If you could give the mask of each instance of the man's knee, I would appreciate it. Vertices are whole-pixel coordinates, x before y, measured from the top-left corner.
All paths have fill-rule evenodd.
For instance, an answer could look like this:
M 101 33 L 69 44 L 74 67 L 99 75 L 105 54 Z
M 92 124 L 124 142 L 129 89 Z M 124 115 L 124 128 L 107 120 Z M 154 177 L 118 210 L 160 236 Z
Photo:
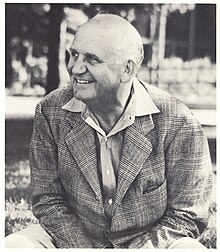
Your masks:
M 15 233 L 16 234 L 11 234 L 6 237 L 5 240 L 5 247 L 8 248 L 35 248 L 34 244 L 31 240 L 26 237 L 22 235 L 17 234 Z
M 200 243 L 200 242 L 195 239 L 188 237 L 184 237 L 182 238 L 181 238 L 175 241 L 170 245 L 169 249 L 206 249 L 206 247 Z
M 10 235 L 5 238 L 5 247 L 8 248 L 55 248 L 52 239 L 49 235 L 39 224 L 35 224 L 30 226 L 25 229 Z

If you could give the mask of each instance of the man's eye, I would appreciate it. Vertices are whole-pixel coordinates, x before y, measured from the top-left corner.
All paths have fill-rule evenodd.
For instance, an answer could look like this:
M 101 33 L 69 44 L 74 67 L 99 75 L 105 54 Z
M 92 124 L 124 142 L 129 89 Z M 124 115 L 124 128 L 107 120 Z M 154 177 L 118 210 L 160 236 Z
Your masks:
M 71 51 L 70 53 L 72 58 L 75 59 L 77 59 L 79 55 L 76 51 Z
M 93 57 L 89 57 L 88 56 L 87 61 L 92 64 L 97 64 L 101 62 L 97 59 L 98 58 Z

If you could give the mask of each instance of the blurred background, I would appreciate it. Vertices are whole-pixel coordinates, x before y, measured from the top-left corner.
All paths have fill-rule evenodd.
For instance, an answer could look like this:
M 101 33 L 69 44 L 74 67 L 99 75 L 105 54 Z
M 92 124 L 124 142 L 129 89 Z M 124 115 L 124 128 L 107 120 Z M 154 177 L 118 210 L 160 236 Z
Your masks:
M 145 58 L 138 75 L 143 80 L 167 91 L 181 100 L 189 106 L 195 116 L 203 126 L 208 139 L 213 166 L 213 176 L 215 182 L 216 172 L 216 4 L 47 4 L 41 3 L 17 4 L 7 3 L 5 7 L 6 15 L 6 40 L 5 107 L 6 130 L 5 135 L 5 161 L 6 165 L 5 178 L 5 193 L 6 221 L 5 231 L 6 235 L 23 228 L 29 224 L 38 222 L 31 213 L 31 194 L 29 186 L 30 178 L 28 155 L 29 143 L 32 132 L 34 110 L 37 102 L 44 96 L 53 90 L 67 84 L 69 80 L 66 68 L 68 57 L 66 52 L 79 26 L 98 13 L 113 13 L 121 16 L 133 24 L 142 36 L 144 47 Z M 210 217 L 208 227 L 199 240 L 208 248 L 216 248 L 216 208 L 215 185 L 210 210 Z

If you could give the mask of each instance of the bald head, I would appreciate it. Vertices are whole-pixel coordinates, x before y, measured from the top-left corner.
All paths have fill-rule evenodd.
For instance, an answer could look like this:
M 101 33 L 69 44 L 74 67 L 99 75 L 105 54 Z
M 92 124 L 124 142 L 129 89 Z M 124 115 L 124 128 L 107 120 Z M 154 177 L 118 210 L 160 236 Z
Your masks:
M 111 14 L 98 14 L 87 22 L 81 26 L 79 30 L 82 29 L 89 28 L 89 26 L 95 26 L 96 31 L 99 32 L 99 30 L 106 31 L 105 35 L 109 40 L 109 45 L 111 42 L 114 47 L 114 52 L 118 52 L 122 58 L 127 60 L 131 60 L 135 63 L 137 70 L 141 64 L 143 59 L 143 46 L 141 37 L 137 30 L 127 21 L 123 18 L 119 16 Z M 91 38 L 93 35 L 91 33 Z
M 100 14 L 91 19 L 79 28 L 70 47 L 70 59 L 68 64 L 68 68 L 74 89 L 74 96 L 78 99 L 97 110 L 98 107 L 105 107 L 106 111 L 111 107 L 117 106 L 123 109 L 130 93 L 132 83 L 143 58 L 143 47 L 140 35 L 132 25 L 124 19 L 116 15 Z

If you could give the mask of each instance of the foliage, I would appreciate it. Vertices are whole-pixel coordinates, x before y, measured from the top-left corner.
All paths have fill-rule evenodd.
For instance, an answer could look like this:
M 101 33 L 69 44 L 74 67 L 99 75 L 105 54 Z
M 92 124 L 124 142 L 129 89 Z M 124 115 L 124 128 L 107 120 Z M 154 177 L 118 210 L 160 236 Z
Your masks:
M 5 235 L 21 230 L 25 227 L 30 223 L 38 223 L 37 219 L 33 215 L 31 209 L 31 201 L 30 178 L 30 173 L 29 164 L 28 160 L 23 160 L 10 164 L 6 165 L 5 178 L 5 187 L 6 193 L 5 198 L 6 196 L 5 203 Z
M 188 105 L 193 104 L 199 106 L 208 107 L 210 106 L 215 107 L 216 103 L 216 65 L 212 63 L 207 57 L 184 62 L 181 58 L 175 57 L 170 57 L 162 60 L 159 65 L 159 69 L 155 68 L 150 62 L 147 66 L 143 66 L 140 70 L 138 74 L 139 78 L 149 83 L 154 84 L 161 88 L 165 90 L 169 93 L 178 98 Z
M 10 87 L 13 82 L 13 78 L 14 72 L 12 66 L 13 61 L 19 61 L 26 70 L 28 74 L 27 75 L 31 80 L 26 79 L 25 83 L 29 86 L 31 81 L 37 84 L 45 85 L 46 91 L 47 93 L 53 89 L 57 88 L 59 84 L 58 59 L 60 32 L 60 26 L 63 15 L 63 5 L 53 4 L 52 5 L 40 3 L 36 4 L 25 3 L 19 4 L 6 4 L 6 43 L 7 47 L 6 54 L 6 86 Z M 34 59 L 44 56 L 48 57 L 47 70 L 47 81 L 43 80 L 44 76 L 42 70 L 37 65 L 32 69 L 33 65 L 30 65 L 28 61 L 28 57 Z
M 185 59 L 189 58 L 189 48 L 195 48 L 194 57 L 205 57 L 209 54 L 214 62 L 215 48 L 214 40 L 215 34 L 214 28 L 215 20 L 215 9 L 214 5 L 184 4 L 101 4 L 97 3 L 93 4 L 63 4 L 25 3 L 19 4 L 6 4 L 6 86 L 11 88 L 12 84 L 19 82 L 24 83 L 24 89 L 25 95 L 37 95 L 32 86 L 37 85 L 43 87 L 45 91 L 40 90 L 41 95 L 48 93 L 59 86 L 60 82 L 58 66 L 59 64 L 59 49 L 61 33 L 60 28 L 62 20 L 66 20 L 65 9 L 76 9 L 90 18 L 99 13 L 111 13 L 119 15 L 126 19 L 134 25 L 145 40 L 145 63 L 154 58 L 158 58 L 157 52 L 159 43 L 160 44 L 166 44 L 165 57 L 177 55 Z M 161 32 L 161 11 L 163 7 L 167 8 L 168 21 L 166 28 L 166 35 L 163 43 L 160 42 Z M 162 77 L 160 75 L 169 76 L 176 76 L 173 72 L 164 71 L 163 66 L 159 73 L 153 71 L 149 73 L 154 82 L 158 83 Z M 206 76 L 215 76 L 212 71 L 197 71 L 193 68 L 191 73 L 187 72 L 188 75 L 198 78 Z M 63 38 L 67 37 L 70 31 L 74 34 L 78 26 L 72 23 L 67 25 Z M 193 25 L 195 32 L 195 42 L 193 46 L 189 44 L 189 32 Z M 172 87 L 175 93 L 179 87 L 175 86 L 175 82 L 171 80 L 173 87 L 165 85 L 165 89 Z M 13 69 L 12 65 L 18 61 L 23 65 L 18 69 Z M 15 75 L 19 75 L 19 71 L 23 71 L 21 75 L 23 80 L 17 80 Z M 195 13 L 197 20 L 191 21 L 191 13 Z M 181 78 L 186 75 L 179 70 L 177 75 Z M 41 62 L 37 62 L 37 58 L 47 58 Z M 60 48 L 60 55 L 65 53 Z M 72 18 L 78 19 L 73 13 Z M 182 97 L 186 97 L 186 93 L 183 93 Z M 197 89 L 196 81 L 193 84 Z M 166 58 L 161 64 L 166 63 Z M 184 85 L 188 82 L 181 81 Z M 193 23 L 197 23 L 196 27 L 194 27 Z M 179 55 L 178 50 L 183 51 Z M 202 86 L 201 90 L 208 86 Z M 199 25 L 203 21 L 203 26 Z M 184 91 L 184 87 L 181 87 L 182 91 Z M 28 62 L 30 58 L 32 62 Z M 8 93 L 13 94 L 14 91 Z M 199 34 L 202 34 L 201 38 Z
M 206 246 L 208 248 L 216 248 L 217 235 L 216 232 L 216 221 L 217 217 L 216 214 L 217 210 L 216 207 L 216 203 L 213 202 L 210 209 L 210 213 L 209 222 L 207 227 L 205 231 L 201 236 L 200 238 L 200 242 Z
M 34 42 L 40 44 L 43 42 L 47 43 L 47 36 L 49 21 L 47 13 L 49 9 L 48 10 L 48 5 L 41 3 L 42 4 L 18 3 L 11 3 L 6 5 L 6 18 L 7 34 L 10 38 L 15 37 L 20 38 L 21 41 L 26 40 Z
M 216 231 L 217 221 L 217 212 L 216 193 L 216 165 L 213 164 L 213 182 L 214 180 L 213 187 L 213 191 L 211 199 L 211 203 L 209 211 L 210 216 L 209 219 L 208 225 L 205 231 L 201 236 L 200 238 L 200 242 L 204 244 L 207 248 L 216 248 L 217 235 Z
M 38 220 L 33 216 L 30 205 L 22 198 L 20 202 L 14 202 L 10 199 L 8 202 L 6 199 L 6 209 L 5 228 L 5 235 L 7 235 L 11 233 L 13 233 L 22 229 L 26 227 L 31 223 L 38 223 Z

